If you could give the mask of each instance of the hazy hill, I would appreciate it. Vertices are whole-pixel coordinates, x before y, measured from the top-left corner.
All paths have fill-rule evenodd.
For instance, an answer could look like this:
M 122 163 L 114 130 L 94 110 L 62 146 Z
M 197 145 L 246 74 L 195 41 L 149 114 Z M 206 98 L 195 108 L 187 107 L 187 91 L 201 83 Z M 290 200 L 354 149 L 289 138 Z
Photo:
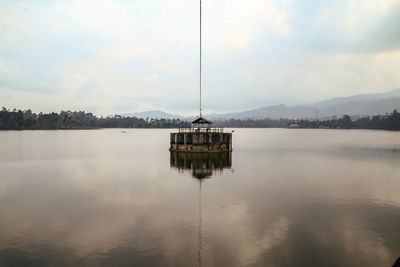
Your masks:
M 150 111 L 140 112 L 134 113 L 130 113 L 122 114 L 122 116 L 129 117 L 134 117 L 146 119 L 147 118 L 152 119 L 150 118 L 157 119 L 163 119 L 161 118 L 168 119 L 172 119 L 177 118 L 182 119 L 185 117 L 181 116 L 172 114 L 162 111 L 158 110 L 154 110 Z
M 204 116 L 212 120 L 242 119 L 262 119 L 266 118 L 275 119 L 283 118 L 296 119 L 303 118 L 307 119 L 324 118 L 338 116 L 345 114 L 353 116 L 361 116 L 391 113 L 395 109 L 400 110 L 400 89 L 385 93 L 356 95 L 348 97 L 342 97 L 329 99 L 322 101 L 309 104 L 294 106 L 279 105 L 267 106 L 247 111 L 221 114 L 209 114 Z M 177 118 L 185 120 L 190 120 L 194 118 L 193 116 L 189 117 L 184 117 L 167 113 L 162 111 L 147 111 L 143 112 L 130 114 L 124 114 L 124 116 L 135 116 L 141 118 L 163 118 L 170 119 Z
M 319 107 L 336 106 L 351 103 L 365 103 L 369 102 L 383 99 L 396 98 L 400 97 L 400 89 L 396 90 L 395 90 L 384 93 L 368 94 L 356 95 L 348 97 L 344 97 L 334 98 L 314 103 L 313 103 L 308 106 Z
M 273 119 L 286 118 L 292 119 L 301 118 L 315 119 L 313 118 L 323 118 L 335 116 L 340 116 L 344 114 L 355 116 L 359 115 L 362 116 L 390 113 L 395 109 L 400 110 L 400 89 L 380 94 L 371 94 L 357 95 L 348 97 L 334 98 L 318 102 L 305 105 L 301 105 L 290 107 L 284 105 L 268 106 L 252 110 L 234 113 L 218 114 L 211 114 L 207 116 L 213 120 L 222 120 L 231 118 L 240 119 L 248 119 L 246 118 L 257 119 L 269 118 Z

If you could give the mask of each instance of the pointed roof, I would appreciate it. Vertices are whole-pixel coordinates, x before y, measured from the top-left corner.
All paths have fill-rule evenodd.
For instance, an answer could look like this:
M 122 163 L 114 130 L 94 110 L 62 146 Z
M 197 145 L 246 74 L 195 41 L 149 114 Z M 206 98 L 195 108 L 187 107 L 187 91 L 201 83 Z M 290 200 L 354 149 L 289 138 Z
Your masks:
M 212 122 L 208 120 L 203 117 L 200 117 L 195 120 L 191 122 L 193 123 L 191 124 L 212 124 Z

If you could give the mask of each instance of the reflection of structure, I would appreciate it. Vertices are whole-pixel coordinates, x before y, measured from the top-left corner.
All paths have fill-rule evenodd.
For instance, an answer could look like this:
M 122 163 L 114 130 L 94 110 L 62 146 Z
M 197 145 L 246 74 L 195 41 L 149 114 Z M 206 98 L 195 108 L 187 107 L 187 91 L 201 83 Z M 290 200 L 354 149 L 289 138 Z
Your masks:
M 199 117 L 191 123 L 191 127 L 183 128 L 179 128 L 178 132 L 170 133 L 170 166 L 176 168 L 181 172 L 190 171 L 193 177 L 197 178 L 199 182 L 199 211 L 198 246 L 198 265 L 202 266 L 202 216 L 201 201 L 202 179 L 211 177 L 218 170 L 221 174 L 224 168 L 231 168 L 232 133 L 224 133 L 223 128 L 210 127 L 212 122 L 202 117 L 202 0 L 200 0 L 200 78 L 199 94 L 200 92 L 199 105 Z
M 202 249 L 202 204 L 201 198 L 202 186 L 202 180 L 199 180 L 199 202 L 198 200 L 199 208 L 199 214 L 198 233 L 198 266 L 201 267 L 202 265 L 202 253 L 201 255 Z
M 191 172 L 192 176 L 198 179 L 199 183 L 199 187 L 198 208 L 199 212 L 198 235 L 198 265 L 201 266 L 202 264 L 202 185 L 203 179 L 211 177 L 216 172 L 222 173 L 224 169 L 230 169 L 232 164 L 232 152 L 206 153 L 196 153 L 182 152 L 170 151 L 170 164 L 171 168 L 177 168 L 181 173 L 186 171 Z
M 181 173 L 186 171 L 191 172 L 192 176 L 198 179 L 199 183 L 199 191 L 198 208 L 199 212 L 198 235 L 198 265 L 201 266 L 202 264 L 202 196 L 202 185 L 203 179 L 211 177 L 216 172 L 222 173 L 224 169 L 230 169 L 232 164 L 232 152 L 206 153 L 196 153 L 184 152 L 170 151 L 170 164 L 171 168 L 177 168 Z
M 180 171 L 184 172 L 186 171 L 191 172 L 193 177 L 200 179 L 211 177 L 216 172 L 222 173 L 223 169 L 227 169 L 231 168 L 232 152 L 206 153 L 194 153 L 182 152 L 170 151 L 170 166 L 176 168 Z

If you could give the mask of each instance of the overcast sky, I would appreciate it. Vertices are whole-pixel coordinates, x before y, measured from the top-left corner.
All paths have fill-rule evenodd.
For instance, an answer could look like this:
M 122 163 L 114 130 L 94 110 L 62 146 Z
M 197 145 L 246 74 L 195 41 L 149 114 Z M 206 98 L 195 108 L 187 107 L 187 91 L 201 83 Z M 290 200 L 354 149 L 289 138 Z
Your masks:
M 35 111 L 86 110 L 102 115 L 159 109 L 184 115 L 194 115 L 198 110 L 199 66 L 199 0 L 152 0 L 110 1 L 104 0 L 32 1 L 0 0 L 0 105 L 10 108 L 31 109 Z M 389 91 L 400 88 L 400 0 L 343 0 L 327 1 L 305 0 L 203 0 L 203 109 L 207 112 L 239 111 L 274 104 L 296 105 L 341 96 Z

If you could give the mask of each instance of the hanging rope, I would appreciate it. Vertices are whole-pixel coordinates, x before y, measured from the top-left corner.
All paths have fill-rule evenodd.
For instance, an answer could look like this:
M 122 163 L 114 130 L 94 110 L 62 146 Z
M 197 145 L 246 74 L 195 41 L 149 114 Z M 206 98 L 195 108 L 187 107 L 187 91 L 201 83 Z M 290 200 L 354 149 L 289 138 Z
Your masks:
M 202 115 L 202 0 L 200 0 L 200 118 Z

